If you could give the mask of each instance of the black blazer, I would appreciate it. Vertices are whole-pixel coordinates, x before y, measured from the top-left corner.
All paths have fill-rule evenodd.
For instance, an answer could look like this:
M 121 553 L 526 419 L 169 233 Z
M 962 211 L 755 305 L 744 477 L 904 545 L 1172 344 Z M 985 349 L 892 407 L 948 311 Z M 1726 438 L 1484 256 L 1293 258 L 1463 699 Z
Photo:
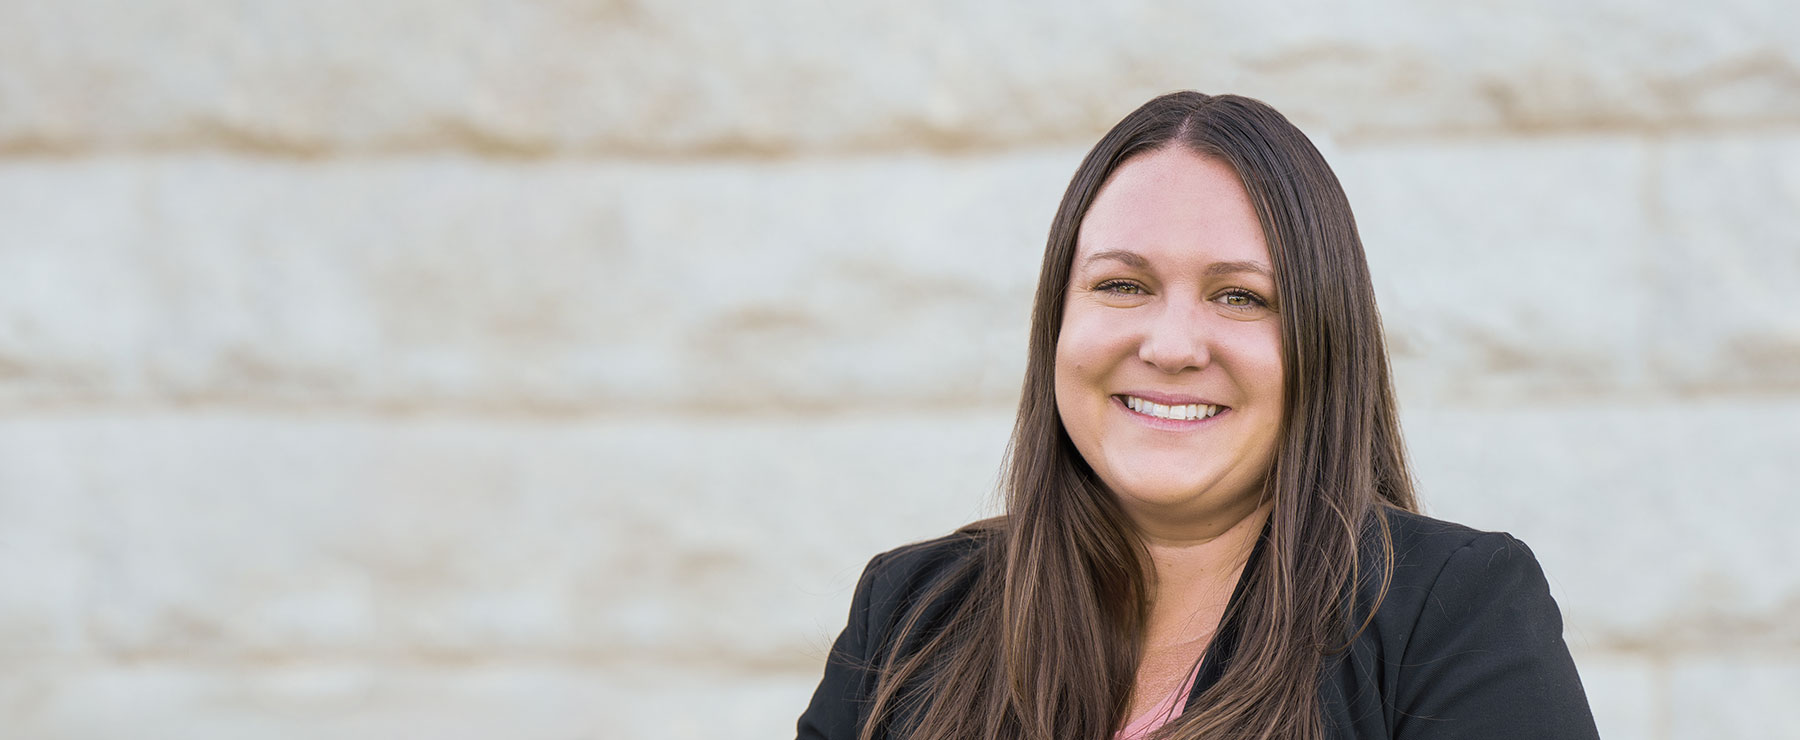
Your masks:
M 1598 738 L 1578 674 L 1562 637 L 1562 621 L 1537 560 L 1524 544 L 1504 533 L 1487 533 L 1417 515 L 1387 511 L 1396 559 L 1391 586 L 1370 624 L 1346 650 L 1326 657 L 1319 693 L 1330 735 L 1337 738 L 1524 739 Z M 920 643 L 893 644 L 906 604 L 988 543 L 986 534 L 960 533 L 884 553 L 871 560 L 856 587 L 847 626 L 835 643 L 812 702 L 798 720 L 800 739 L 854 740 L 866 713 L 874 682 L 871 669 L 893 651 L 915 651 Z M 1192 711 L 1201 692 L 1218 681 L 1230 656 L 1236 625 L 1226 622 L 1209 649 L 1187 704 Z M 941 624 L 969 588 L 960 585 L 926 608 L 923 625 Z M 1380 586 L 1374 581 L 1359 584 L 1352 609 L 1353 623 L 1360 626 Z M 1378 539 L 1365 537 L 1365 551 L 1378 555 Z M 877 734 L 885 738 L 902 721 Z M 1251 558 L 1261 557 L 1261 541 Z

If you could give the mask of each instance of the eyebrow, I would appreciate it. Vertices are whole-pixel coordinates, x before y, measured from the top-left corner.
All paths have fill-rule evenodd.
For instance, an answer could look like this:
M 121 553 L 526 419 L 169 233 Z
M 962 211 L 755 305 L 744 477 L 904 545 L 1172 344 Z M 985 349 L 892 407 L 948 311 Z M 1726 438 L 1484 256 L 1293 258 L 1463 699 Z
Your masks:
M 1241 273 L 1250 273 L 1259 274 L 1273 279 L 1272 271 L 1263 263 L 1255 261 L 1236 261 L 1232 262 L 1221 262 L 1212 264 L 1204 272 L 1209 275 L 1219 275 Z
M 1107 250 L 1090 255 L 1083 263 L 1084 267 L 1100 260 L 1109 259 L 1121 262 L 1131 267 L 1142 270 L 1148 270 L 1148 263 L 1146 259 L 1137 253 L 1123 250 Z
M 1230 261 L 1213 263 L 1205 269 L 1204 274 L 1211 276 L 1241 273 L 1259 274 L 1273 279 L 1272 271 L 1265 264 L 1255 261 Z M 1136 269 L 1149 270 L 1149 263 L 1142 255 L 1126 250 L 1108 250 L 1093 254 L 1083 261 L 1084 267 L 1097 261 L 1107 259 L 1118 261 Z

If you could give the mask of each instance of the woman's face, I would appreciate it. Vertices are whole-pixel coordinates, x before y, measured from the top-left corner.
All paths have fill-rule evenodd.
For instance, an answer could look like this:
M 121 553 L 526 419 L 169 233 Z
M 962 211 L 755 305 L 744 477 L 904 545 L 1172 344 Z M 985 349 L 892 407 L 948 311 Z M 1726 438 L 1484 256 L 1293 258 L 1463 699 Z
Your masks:
M 1246 193 L 1230 166 L 1176 145 L 1131 159 L 1118 167 L 1101 189 L 1081 224 L 1055 359 L 1055 395 L 1062 422 L 1081 455 L 1140 525 L 1185 532 L 1221 532 L 1255 509 L 1277 444 L 1283 405 L 1283 382 L 1278 305 L 1269 250 Z

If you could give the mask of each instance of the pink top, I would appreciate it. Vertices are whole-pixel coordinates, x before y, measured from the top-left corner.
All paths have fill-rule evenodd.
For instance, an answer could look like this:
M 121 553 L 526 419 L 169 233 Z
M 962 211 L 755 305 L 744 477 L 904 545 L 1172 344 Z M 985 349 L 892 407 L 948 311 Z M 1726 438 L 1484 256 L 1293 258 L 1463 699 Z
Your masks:
M 1140 740 L 1183 713 L 1188 695 L 1198 676 L 1200 665 L 1196 664 L 1194 669 L 1180 686 L 1155 706 L 1133 719 L 1122 729 L 1114 735 L 1113 740 Z

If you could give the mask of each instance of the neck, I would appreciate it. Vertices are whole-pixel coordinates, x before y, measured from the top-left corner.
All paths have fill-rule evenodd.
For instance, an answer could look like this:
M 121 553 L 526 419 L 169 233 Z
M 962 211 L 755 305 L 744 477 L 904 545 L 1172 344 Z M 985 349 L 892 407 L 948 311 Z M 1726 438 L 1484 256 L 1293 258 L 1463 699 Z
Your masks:
M 1150 593 L 1153 602 L 1185 601 L 1204 595 L 1216 598 L 1221 594 L 1228 599 L 1272 509 L 1272 502 L 1251 502 L 1251 507 L 1231 520 L 1209 528 L 1139 528 L 1153 568 Z

